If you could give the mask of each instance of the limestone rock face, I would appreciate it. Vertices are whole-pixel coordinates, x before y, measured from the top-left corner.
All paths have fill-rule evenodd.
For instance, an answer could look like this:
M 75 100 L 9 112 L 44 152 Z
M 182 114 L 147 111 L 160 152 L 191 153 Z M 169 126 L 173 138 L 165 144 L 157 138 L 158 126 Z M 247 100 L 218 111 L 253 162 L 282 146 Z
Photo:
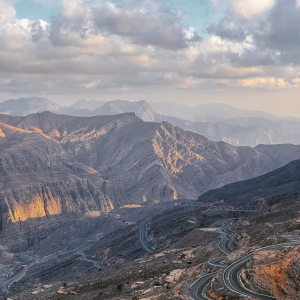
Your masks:
M 279 250 L 275 250 L 263 251 L 259 252 L 251 259 L 252 265 L 251 273 L 253 277 L 270 288 L 274 292 L 274 296 L 279 299 L 299 299 L 300 295 L 299 289 L 300 287 L 299 272 L 300 268 L 299 261 L 300 257 L 299 250 L 299 246 L 293 249 L 288 253 Z
M 114 196 L 110 196 L 110 184 L 104 181 L 101 174 L 86 165 L 73 161 L 61 145 L 44 134 L 26 130 L 0 123 L 0 204 L 0 214 L 2 237 L 16 234 L 15 230 L 19 231 L 19 222 L 30 219 L 72 214 L 84 214 L 97 211 L 108 211 L 113 208 Z
M 131 204 L 151 203 L 184 198 L 195 198 L 206 191 L 230 183 L 255 177 L 285 165 L 291 160 L 300 158 L 300 146 L 287 145 L 261 146 L 255 148 L 234 146 L 223 142 L 213 142 L 198 134 L 183 130 L 166 122 L 158 123 L 144 122 L 133 113 L 117 115 L 88 117 L 75 117 L 44 112 L 26 116 L 14 116 L 0 115 L 0 197 L 2 229 L 29 219 L 74 214 L 84 214 L 108 211 L 115 207 Z

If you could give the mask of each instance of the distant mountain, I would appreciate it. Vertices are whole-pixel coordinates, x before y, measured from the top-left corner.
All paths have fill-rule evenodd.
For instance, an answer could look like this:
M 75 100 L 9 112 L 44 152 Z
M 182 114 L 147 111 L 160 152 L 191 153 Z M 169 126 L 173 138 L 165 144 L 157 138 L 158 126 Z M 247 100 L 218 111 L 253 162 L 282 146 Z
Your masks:
M 137 102 L 133 102 L 120 100 L 115 100 L 106 103 L 99 108 L 93 111 L 91 115 L 95 116 L 98 115 L 113 115 L 130 112 L 133 112 L 140 118 L 144 121 L 151 122 L 155 122 L 157 114 L 146 101 L 142 100 Z
M 259 209 L 267 206 L 271 206 L 279 202 L 284 201 L 286 195 L 290 196 L 291 195 L 300 195 L 300 160 L 295 160 L 280 168 L 258 177 L 252 179 L 234 183 L 207 192 L 198 198 L 198 202 L 204 203 L 213 202 L 221 202 L 218 206 L 233 206 L 237 208 L 242 208 L 246 209 L 248 208 Z
M 171 116 L 183 119 L 195 121 L 211 121 L 213 120 L 217 122 L 223 121 L 223 120 L 228 118 L 247 117 L 255 117 L 264 118 L 270 120 L 277 120 L 281 119 L 280 117 L 260 111 L 248 110 L 241 109 L 228 105 L 220 103 L 213 103 L 199 104 L 193 107 L 170 102 L 150 102 L 151 107 L 152 107 L 163 115 Z
M 31 97 L 29 98 L 21 98 L 14 100 L 8 100 L 1 103 L 0 104 L 0 113 L 2 114 L 17 115 L 26 115 L 43 111 L 50 111 L 57 112 L 59 111 L 61 107 L 60 105 L 49 100 L 44 98 L 35 97 Z
M 106 103 L 105 101 L 93 100 L 78 100 L 77 102 L 70 106 L 69 105 L 69 109 L 76 110 L 82 110 L 87 109 L 91 111 L 93 111 L 98 108 L 102 106 L 102 105 Z
M 112 115 L 133 112 L 144 121 L 149 122 L 161 122 L 166 121 L 185 130 L 187 130 L 201 134 L 213 141 L 224 141 L 237 146 L 249 146 L 254 147 L 260 144 L 280 144 L 287 143 L 300 144 L 300 121 L 292 121 L 288 119 L 284 119 L 262 112 L 251 111 L 238 109 L 228 105 L 220 104 L 203 104 L 193 107 L 171 103 L 152 103 L 155 107 L 159 107 L 163 108 L 165 113 L 171 113 L 168 115 L 163 114 L 154 109 L 145 101 L 134 102 L 119 100 L 115 100 L 107 102 L 94 100 L 80 100 L 68 107 L 62 107 L 48 100 L 42 98 L 34 97 L 32 98 L 23 98 L 16 100 L 11 100 L 1 103 L 3 107 L 3 113 L 17 115 L 26 115 L 32 112 L 50 111 L 63 114 L 83 117 L 87 117 L 101 115 Z M 252 117 L 243 115 L 253 115 L 264 115 L 266 118 L 258 116 Z M 216 115 L 207 115 L 208 113 Z M 182 118 L 174 116 L 182 116 Z
M 72 105 L 67 107 L 62 107 L 59 112 L 64 114 L 78 116 L 90 116 L 92 111 L 93 111 L 100 107 L 107 102 L 103 101 L 93 100 L 86 101 L 88 100 L 80 100 L 78 101 Z

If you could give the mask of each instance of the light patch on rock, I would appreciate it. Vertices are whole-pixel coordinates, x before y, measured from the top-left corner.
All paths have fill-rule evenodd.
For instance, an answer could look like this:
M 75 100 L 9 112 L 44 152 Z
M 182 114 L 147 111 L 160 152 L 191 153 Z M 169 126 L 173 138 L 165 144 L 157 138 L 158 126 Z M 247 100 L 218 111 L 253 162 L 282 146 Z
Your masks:
M 139 208 L 143 206 L 140 205 L 132 204 L 128 204 L 121 207 L 122 208 Z
M 199 228 L 198 230 L 202 231 L 213 232 L 217 231 L 218 228 Z
M 89 211 L 91 212 L 87 212 L 87 215 L 91 217 L 97 217 L 101 216 L 101 212 L 99 211 Z
M 174 269 L 176 270 L 171 271 L 169 276 L 166 277 L 165 281 L 169 283 L 171 283 L 178 282 L 181 276 L 184 271 L 183 269 Z
M 34 295 L 35 295 L 40 293 L 45 291 L 43 290 L 45 289 L 38 289 L 32 292 L 30 293 Z

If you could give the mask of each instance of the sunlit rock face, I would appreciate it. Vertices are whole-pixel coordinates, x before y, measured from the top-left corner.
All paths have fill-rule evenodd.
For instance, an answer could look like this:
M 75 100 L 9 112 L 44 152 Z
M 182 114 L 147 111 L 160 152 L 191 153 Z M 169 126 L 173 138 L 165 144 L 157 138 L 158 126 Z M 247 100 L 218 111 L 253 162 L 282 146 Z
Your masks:
M 285 300 L 299 299 L 300 295 L 299 289 L 300 285 L 299 275 L 300 263 L 299 265 L 300 257 L 300 252 L 299 254 L 300 247 L 298 246 L 291 250 L 290 252 L 282 250 L 267 250 L 256 253 L 252 258 L 250 263 L 251 269 L 251 278 L 254 284 L 262 284 L 270 288 L 270 290 L 274 292 L 274 296 L 278 299 L 287 299 Z
M 0 203 L 2 238 L 10 240 L 23 234 L 19 223 L 32 219 L 41 219 L 56 216 L 67 216 L 71 214 L 85 214 L 96 211 L 110 211 L 113 207 L 114 197 L 110 195 L 110 183 L 106 184 L 101 174 L 89 167 L 72 160 L 68 154 L 58 142 L 50 138 L 42 132 L 38 133 L 30 130 L 26 130 L 1 123 L 0 128 L 2 133 L 0 139 Z
M 0 115 L 0 179 L 0 199 L 1 203 L 2 235 L 12 226 L 17 230 L 20 223 L 33 219 L 50 219 L 77 214 L 97 215 L 112 208 L 132 204 L 139 205 L 146 202 L 148 204 L 185 198 L 195 198 L 206 191 L 236 181 L 248 179 L 265 173 L 286 164 L 291 160 L 300 158 L 300 147 L 291 145 L 260 147 L 254 148 L 233 146 L 224 142 L 213 142 L 202 136 L 173 126 L 166 122 L 158 123 L 144 122 L 133 113 L 109 116 L 79 117 L 61 115 L 46 112 L 25 116 L 14 116 Z

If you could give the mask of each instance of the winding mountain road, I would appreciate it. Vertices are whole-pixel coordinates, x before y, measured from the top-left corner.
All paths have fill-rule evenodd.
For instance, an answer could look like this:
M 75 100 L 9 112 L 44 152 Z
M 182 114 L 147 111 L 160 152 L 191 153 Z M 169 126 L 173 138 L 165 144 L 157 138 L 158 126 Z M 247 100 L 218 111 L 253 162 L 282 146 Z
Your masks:
M 140 239 L 143 245 L 146 250 L 146 251 L 151 252 L 155 252 L 155 250 L 151 245 L 148 238 L 148 231 L 147 229 L 149 222 L 145 221 L 141 223 L 140 232 Z
M 263 300 L 272 300 L 277 299 L 274 297 L 265 295 L 257 293 L 255 293 L 247 289 L 243 286 L 241 286 L 238 280 L 238 274 L 241 269 L 245 266 L 251 257 L 251 256 L 257 252 L 262 250 L 280 246 L 281 247 L 294 247 L 300 244 L 300 242 L 294 241 L 296 242 L 291 242 L 268 246 L 257 249 L 251 253 L 245 256 L 227 267 L 223 274 L 223 279 L 225 284 L 230 290 L 239 294 L 243 296 L 255 298 Z
M 238 279 L 239 275 L 239 271 L 245 266 L 253 254 L 261 250 L 279 246 L 284 247 L 293 247 L 300 244 L 300 242 L 296 241 L 295 242 L 285 243 L 274 245 L 269 246 L 257 249 L 251 253 L 236 261 L 226 268 L 223 274 L 223 280 L 228 289 L 242 296 L 250 298 L 254 298 L 262 300 L 277 300 L 274 297 L 253 292 L 249 290 L 241 284 Z M 210 283 L 213 278 L 217 273 L 212 273 L 203 276 L 196 281 L 191 287 L 189 294 L 189 298 L 195 300 L 205 300 L 209 299 L 204 293 L 205 287 Z M 228 231 L 228 227 L 233 223 L 233 220 L 228 220 L 223 223 L 222 227 L 219 228 L 217 232 L 222 233 L 222 239 L 219 245 L 220 250 L 226 254 L 226 255 L 230 255 L 232 252 L 229 246 L 231 239 L 232 233 Z M 223 261 L 228 257 L 226 256 L 210 260 L 208 263 L 215 266 L 222 268 L 224 267 Z
M 201 277 L 192 285 L 190 290 L 189 293 L 189 298 L 195 300 L 205 300 L 210 299 L 204 294 L 204 290 L 206 286 L 210 283 L 213 278 L 217 273 L 211 273 Z M 231 240 L 230 236 L 231 238 L 232 233 L 227 230 L 229 226 L 233 223 L 233 219 L 229 219 L 224 222 L 217 232 L 221 233 L 222 235 L 222 239 L 219 244 L 219 249 L 227 255 L 230 255 L 232 252 L 230 248 L 229 249 L 229 244 Z M 223 267 L 222 261 L 223 261 L 228 257 L 226 256 L 210 260 L 208 263 L 215 266 L 222 267 Z
M 217 273 L 210 273 L 199 278 L 192 286 L 189 292 L 189 295 L 190 299 L 210 300 L 203 292 L 205 287 L 211 282 L 213 278 Z
M 232 233 L 227 230 L 229 226 L 233 223 L 233 220 L 231 219 L 229 220 L 224 222 L 222 227 L 218 229 L 218 232 L 222 234 L 222 239 L 219 245 L 220 250 L 226 254 L 226 255 L 230 255 L 232 252 L 230 248 L 229 247 L 231 240 Z
M 103 263 L 99 261 L 93 260 L 88 259 L 85 251 L 88 249 L 97 242 L 101 239 L 102 235 L 102 233 L 96 235 L 96 240 L 92 241 L 91 242 L 93 243 L 77 251 L 77 254 L 81 255 L 80 259 L 83 260 L 87 261 L 91 263 L 93 263 L 93 267 L 95 267 L 99 268 L 99 269 L 103 267 Z
M 261 299 L 262 300 L 274 300 L 277 299 L 273 297 L 252 292 L 252 291 L 248 290 L 244 287 L 242 287 L 238 281 L 238 274 L 241 269 L 242 268 L 246 265 L 253 253 L 250 254 L 237 261 L 227 268 L 223 274 L 223 278 L 226 285 L 230 290 L 235 292 L 241 295 L 242 296 Z

